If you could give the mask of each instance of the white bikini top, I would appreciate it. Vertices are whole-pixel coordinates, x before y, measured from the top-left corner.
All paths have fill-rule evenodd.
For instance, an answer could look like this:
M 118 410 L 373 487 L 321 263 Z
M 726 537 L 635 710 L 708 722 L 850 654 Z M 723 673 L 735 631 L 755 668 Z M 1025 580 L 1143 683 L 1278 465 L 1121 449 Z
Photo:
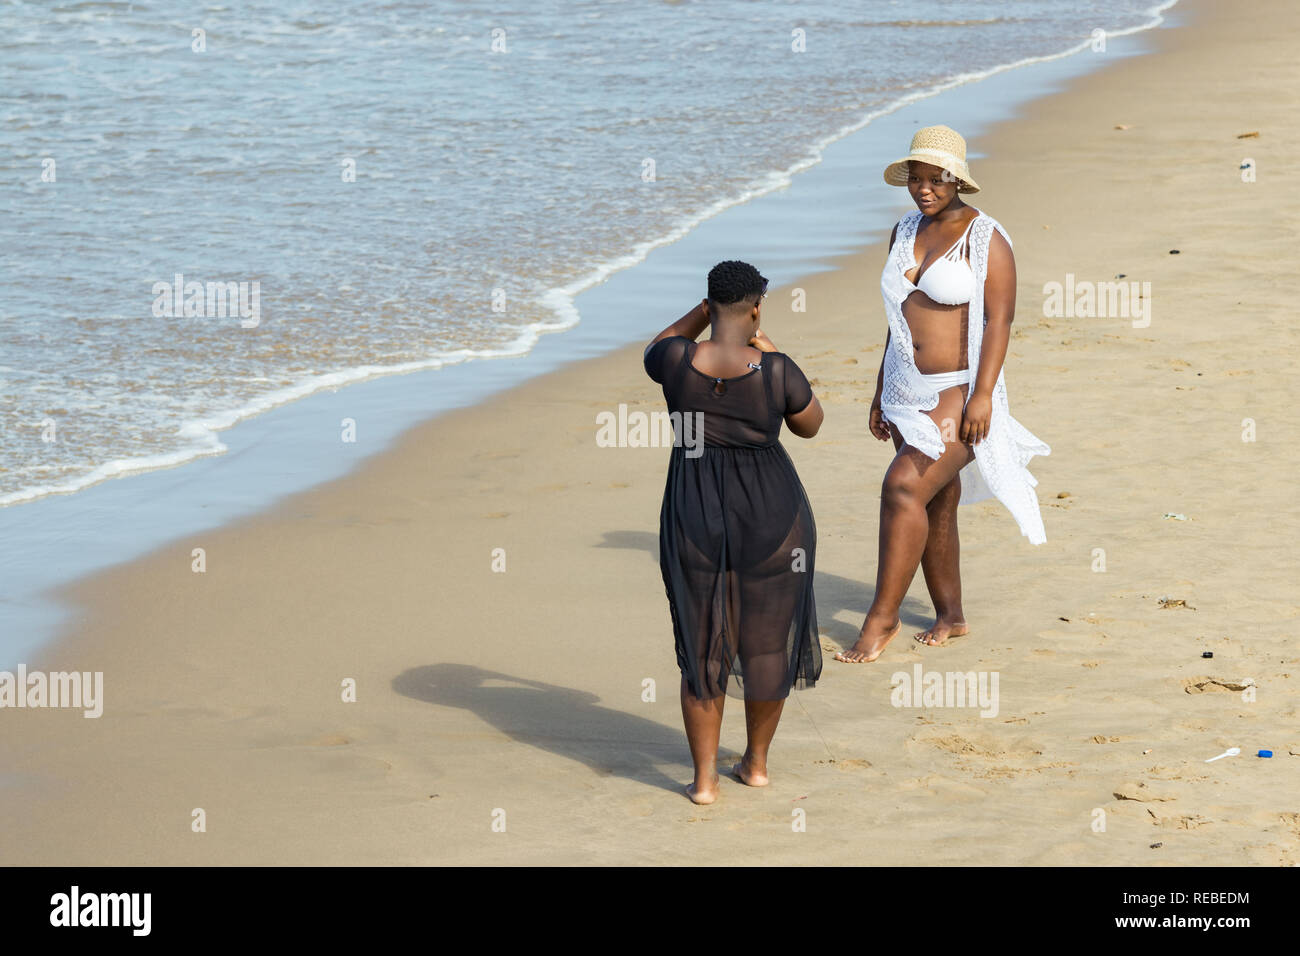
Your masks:
M 958 305 L 970 302 L 974 292 L 975 277 L 966 259 L 968 252 L 968 236 L 978 214 L 968 225 L 966 230 L 956 243 L 941 257 L 930 265 L 921 276 L 919 283 L 913 283 L 903 275 L 904 281 L 923 293 L 936 303 L 947 305 Z M 911 256 L 915 265 L 915 253 Z

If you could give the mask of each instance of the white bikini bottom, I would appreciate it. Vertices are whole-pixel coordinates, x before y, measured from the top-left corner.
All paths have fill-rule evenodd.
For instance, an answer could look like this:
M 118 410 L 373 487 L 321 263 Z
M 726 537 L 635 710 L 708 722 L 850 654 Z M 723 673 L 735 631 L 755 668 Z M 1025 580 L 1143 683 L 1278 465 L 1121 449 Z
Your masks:
M 970 384 L 970 369 L 963 369 L 950 372 L 921 375 L 922 380 L 933 390 L 938 391 L 957 386 Z

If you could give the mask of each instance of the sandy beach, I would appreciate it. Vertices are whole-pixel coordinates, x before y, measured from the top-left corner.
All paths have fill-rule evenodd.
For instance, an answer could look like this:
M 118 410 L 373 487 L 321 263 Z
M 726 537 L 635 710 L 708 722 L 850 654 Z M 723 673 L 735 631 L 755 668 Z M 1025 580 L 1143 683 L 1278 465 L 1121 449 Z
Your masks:
M 790 312 L 790 287 L 772 290 L 763 329 L 806 370 L 828 414 L 815 440 L 782 436 L 809 493 L 819 530 L 816 587 L 825 666 L 817 688 L 791 696 L 772 750 L 772 785 L 755 791 L 725 777 L 717 804 L 697 808 L 682 795 L 691 777 L 656 532 L 668 450 L 597 446 L 598 413 L 660 410 L 663 397 L 641 370 L 641 343 L 567 368 L 409 430 L 391 451 L 246 521 L 179 541 L 66 589 L 76 623 L 28 669 L 104 672 L 104 716 L 41 708 L 5 711 L 0 764 L 8 775 L 0 861 L 12 864 L 699 864 L 1300 865 L 1300 659 L 1288 632 L 1298 613 L 1287 458 L 1300 436 L 1289 406 L 1298 344 L 1289 307 L 1300 295 L 1292 257 L 1300 200 L 1287 188 L 1300 144 L 1294 113 L 1300 10 L 1283 0 L 1241 6 L 1184 0 L 1185 26 L 1152 32 L 1155 53 L 1111 62 L 971 142 L 982 190 L 971 203 L 1003 223 L 1015 244 L 1019 304 L 1005 372 L 1013 414 L 1053 450 L 1033 463 L 1048 541 L 1034 548 L 996 501 L 961 509 L 963 583 L 971 635 L 931 649 L 909 640 L 931 617 L 920 574 L 903 608 L 904 632 L 874 665 L 844 666 L 831 658 L 855 639 L 875 583 L 879 483 L 893 451 L 865 428 L 886 329 L 878 283 L 885 248 L 864 247 L 802 282 L 808 312 Z M 890 682 L 916 670 L 997 674 L 998 709 L 894 706 Z M 1144 289 L 1142 314 L 1044 315 L 1045 287 L 1119 281 Z M 741 704 L 728 702 L 721 767 L 745 747 Z M 689 302 L 663 302 L 664 325 L 692 307 Z M 1205 763 L 1232 746 L 1242 755 Z

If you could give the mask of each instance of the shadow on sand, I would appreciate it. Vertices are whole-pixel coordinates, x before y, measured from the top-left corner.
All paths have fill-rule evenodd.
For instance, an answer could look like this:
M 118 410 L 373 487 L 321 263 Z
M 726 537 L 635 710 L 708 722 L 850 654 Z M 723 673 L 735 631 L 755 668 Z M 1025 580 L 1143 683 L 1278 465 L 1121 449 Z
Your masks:
M 468 710 L 515 740 L 582 763 L 601 775 L 615 775 L 680 794 L 691 777 L 689 754 L 682 730 L 602 706 L 596 694 L 466 665 L 445 663 L 414 667 L 403 672 L 391 681 L 394 692 L 429 703 Z M 662 764 L 680 772 L 680 781 L 659 769 Z

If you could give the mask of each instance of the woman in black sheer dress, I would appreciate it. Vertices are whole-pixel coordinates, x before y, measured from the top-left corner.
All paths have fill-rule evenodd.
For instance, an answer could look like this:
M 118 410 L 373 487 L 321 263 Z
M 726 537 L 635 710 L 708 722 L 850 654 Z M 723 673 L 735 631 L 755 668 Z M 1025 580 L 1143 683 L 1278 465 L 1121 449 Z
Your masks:
M 755 787 L 767 784 L 767 751 L 791 687 L 812 687 L 822 671 L 813 589 L 815 530 L 812 512 L 793 464 L 777 439 L 783 421 L 796 436 L 811 438 L 819 430 L 824 414 L 801 369 L 759 330 L 761 303 L 768 282 L 747 262 L 722 262 L 709 273 L 709 297 L 657 336 L 645 350 L 645 369 L 661 385 L 679 437 L 672 451 L 660 519 L 660 563 L 672 615 L 678 665 L 682 674 L 682 712 L 696 772 L 688 794 L 696 803 L 711 803 L 717 795 L 716 758 L 725 693 L 744 696 L 748 737 L 746 753 L 733 771 L 742 782 Z M 709 325 L 711 338 L 694 341 Z

